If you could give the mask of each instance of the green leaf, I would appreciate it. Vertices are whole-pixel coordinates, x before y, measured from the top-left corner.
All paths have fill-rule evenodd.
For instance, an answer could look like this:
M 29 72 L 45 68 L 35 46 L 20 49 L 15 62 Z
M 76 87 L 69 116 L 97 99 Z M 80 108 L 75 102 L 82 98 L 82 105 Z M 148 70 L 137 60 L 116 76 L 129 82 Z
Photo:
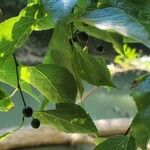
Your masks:
M 148 107 L 150 107 L 150 102 L 149 104 L 150 96 L 150 78 L 149 74 L 146 74 L 140 77 L 136 78 L 136 80 L 134 81 L 137 86 L 132 90 L 130 95 L 132 96 L 135 102 L 138 109 L 138 111 L 142 111 L 146 109 Z
M 0 112 L 7 112 L 8 111 L 14 107 L 14 103 L 10 100 L 10 98 L 6 96 L 4 92 L 0 89 Z
M 0 88 L 0 99 L 1 101 L 4 97 L 5 99 L 5 94 L 3 90 Z
M 68 1 L 64 0 L 59 0 L 55 1 L 51 0 L 42 0 L 43 6 L 44 4 L 46 11 L 47 9 L 48 14 L 53 16 L 53 22 L 55 23 L 60 20 L 64 18 L 69 15 L 73 8 L 77 2 L 77 0 L 66 0 Z
M 85 24 L 83 24 L 79 22 L 75 22 L 75 25 L 78 30 L 81 31 L 85 32 L 90 35 L 97 38 L 98 39 L 99 39 L 112 43 L 114 48 L 119 50 L 122 51 L 123 44 L 123 40 L 122 36 L 116 33 L 113 33 L 106 30 L 101 30 L 95 27 Z
M 49 104 L 49 100 L 46 98 L 44 98 L 41 103 L 40 110 L 41 111 L 43 111 L 48 104 Z
M 33 26 L 32 29 L 38 31 L 47 30 L 55 27 L 54 26 L 52 19 L 52 15 L 50 15 L 45 11 L 44 6 L 39 4 L 39 6 L 36 16 L 35 20 L 36 18 L 36 22 Z
M 94 150 L 136 150 L 136 148 L 135 139 L 133 137 L 123 136 L 116 136 L 109 138 L 103 142 L 98 145 Z
M 140 42 L 144 44 L 149 47 L 150 47 L 150 37 L 149 33 L 145 30 L 144 26 L 143 26 L 132 17 L 127 14 L 121 10 L 117 8 L 109 7 L 110 8 L 99 9 L 92 11 L 85 15 L 78 20 L 84 23 L 85 23 L 103 30 L 111 31 L 119 33 L 127 37 L 131 38 Z
M 1 100 L 0 101 L 0 112 L 6 112 L 10 110 L 14 107 L 14 103 L 8 98 L 10 97 L 7 97 Z
M 15 63 L 13 57 L 10 55 L 3 63 L 2 67 L 0 69 L 0 81 L 10 85 L 14 87 L 17 87 L 17 83 L 16 70 Z
M 4 63 L 7 59 L 14 51 L 17 47 L 18 47 L 27 39 L 30 34 L 31 33 L 33 24 L 37 22 L 36 21 L 34 18 L 35 14 L 37 11 L 38 6 L 36 5 L 32 5 L 28 7 L 27 7 L 21 11 L 20 15 L 17 17 L 12 18 L 5 21 L 0 24 L 0 60 L 0 68 L 2 67 Z
M 93 123 L 91 118 L 90 117 L 81 106 L 69 103 L 64 103 L 56 105 L 56 109 L 55 110 L 51 110 L 40 112 L 36 112 L 34 113 L 34 117 L 39 118 L 42 123 L 44 124 L 51 125 L 58 128 L 60 130 L 71 133 L 93 133 L 97 134 L 97 130 L 94 123 Z
M 134 119 L 132 123 L 132 131 L 131 133 L 134 137 L 138 146 L 141 148 L 143 149 L 141 150 L 147 150 L 147 145 L 150 138 L 150 128 L 149 130 L 150 122 L 150 114 L 145 116 L 148 116 L 146 117 L 144 116 L 145 112 L 144 114 L 138 113 Z M 146 113 L 150 113 L 150 109 L 149 108 L 149 112 Z
M 73 74 L 77 84 L 78 88 L 78 90 L 81 96 L 82 96 L 83 90 L 84 90 L 81 79 L 77 75 L 73 65 L 73 54 L 72 47 L 69 42 L 70 35 L 68 35 L 70 30 L 70 26 L 65 23 L 67 22 L 63 21 L 58 23 L 57 24 L 54 30 L 53 36 L 50 43 L 48 50 L 48 52 L 44 59 L 44 63 L 47 64 L 54 64 L 62 66 L 66 68 Z
M 150 8 L 149 10 L 150 1 L 148 0 L 143 1 L 135 0 L 136 1 L 128 0 L 117 0 L 117 2 L 113 0 L 109 0 L 110 4 L 115 7 L 119 8 L 123 10 L 127 13 L 133 16 L 134 17 L 135 17 L 140 21 L 142 20 L 149 21 L 150 15 Z
M 11 132 L 6 132 L 8 133 L 4 133 L 3 135 L 0 135 L 0 142 L 6 138 L 11 134 L 13 133 Z
M 84 80 L 91 84 L 98 86 L 103 85 L 114 86 L 111 80 L 110 72 L 109 71 L 107 67 L 107 66 L 104 61 L 101 57 L 97 58 L 93 58 L 95 57 L 89 55 L 88 53 L 81 49 L 79 45 L 75 44 L 76 50 L 74 50 L 74 65 L 75 69 L 80 77 Z
M 21 74 L 20 78 L 28 83 L 32 85 L 44 96 L 50 101 L 56 103 L 64 102 L 68 102 L 72 103 L 76 101 L 75 100 L 77 92 L 76 82 L 75 81 L 72 74 L 66 69 L 63 67 L 55 65 L 42 64 L 34 67 L 21 67 L 20 70 Z
M 6 60 L 3 65 L 0 69 L 0 81 L 5 83 L 15 88 L 17 88 L 17 81 L 16 72 L 16 68 L 14 60 L 14 58 L 10 55 Z M 23 81 L 20 81 L 20 84 L 23 91 L 24 91 L 40 102 L 40 101 L 37 95 L 35 94 L 34 93 L 32 90 L 31 86 L 27 83 Z
M 133 90 L 131 94 L 136 104 L 138 111 L 138 112 L 132 123 L 132 134 L 135 138 L 138 146 L 142 148 L 142 150 L 146 150 L 147 145 L 150 138 L 150 129 L 149 131 L 150 123 L 150 78 L 149 74 L 147 74 L 142 76 L 141 76 L 136 79 L 137 85 Z

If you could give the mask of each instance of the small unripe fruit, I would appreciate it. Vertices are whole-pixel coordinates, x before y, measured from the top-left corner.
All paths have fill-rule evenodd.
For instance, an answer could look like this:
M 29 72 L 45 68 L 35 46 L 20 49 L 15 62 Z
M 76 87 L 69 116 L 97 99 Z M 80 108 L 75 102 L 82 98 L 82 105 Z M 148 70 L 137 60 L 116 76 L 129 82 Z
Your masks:
M 36 119 L 36 118 L 32 120 L 31 125 L 34 129 L 35 127 L 35 129 L 40 127 L 40 123 L 39 119 Z
M 82 42 L 87 42 L 87 41 L 89 37 L 87 36 L 89 35 L 84 32 L 79 32 L 77 35 L 78 39 Z
M 100 53 L 104 52 L 104 49 L 102 45 L 98 45 L 96 49 L 96 51 Z
M 24 116 L 28 118 L 32 116 L 33 112 L 32 108 L 30 107 L 25 107 L 22 112 Z

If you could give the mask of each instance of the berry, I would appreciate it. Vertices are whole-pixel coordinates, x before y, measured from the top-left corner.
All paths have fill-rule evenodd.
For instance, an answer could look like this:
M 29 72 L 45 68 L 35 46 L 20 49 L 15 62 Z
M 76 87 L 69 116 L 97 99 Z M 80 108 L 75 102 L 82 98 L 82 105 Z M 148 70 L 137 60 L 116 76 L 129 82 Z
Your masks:
M 105 50 L 104 49 L 102 45 L 98 45 L 96 49 L 96 51 L 101 53 Z
M 77 35 L 78 39 L 82 42 L 87 42 L 87 41 L 89 37 L 87 36 L 89 35 L 84 32 L 79 32 Z
M 30 107 L 25 107 L 22 112 L 24 116 L 28 118 L 32 116 L 33 112 L 32 108 Z
M 31 125 L 34 129 L 35 127 L 35 129 L 40 127 L 40 123 L 39 119 L 36 119 L 36 118 L 32 120 Z

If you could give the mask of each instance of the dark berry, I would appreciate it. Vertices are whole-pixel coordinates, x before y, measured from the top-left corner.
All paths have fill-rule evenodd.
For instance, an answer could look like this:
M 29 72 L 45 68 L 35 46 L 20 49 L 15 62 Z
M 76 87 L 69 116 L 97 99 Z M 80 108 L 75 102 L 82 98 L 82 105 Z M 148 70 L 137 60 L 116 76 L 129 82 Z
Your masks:
M 104 49 L 102 45 L 98 45 L 96 48 L 96 51 L 101 53 L 104 52 Z
M 87 42 L 88 38 L 88 34 L 87 34 L 84 32 L 79 32 L 77 35 L 78 39 L 82 42 Z
M 32 108 L 30 107 L 25 107 L 22 112 L 24 116 L 28 118 L 32 116 L 33 112 Z
M 36 118 L 32 120 L 31 125 L 33 128 L 39 128 L 40 127 L 40 123 L 39 119 L 36 119 Z

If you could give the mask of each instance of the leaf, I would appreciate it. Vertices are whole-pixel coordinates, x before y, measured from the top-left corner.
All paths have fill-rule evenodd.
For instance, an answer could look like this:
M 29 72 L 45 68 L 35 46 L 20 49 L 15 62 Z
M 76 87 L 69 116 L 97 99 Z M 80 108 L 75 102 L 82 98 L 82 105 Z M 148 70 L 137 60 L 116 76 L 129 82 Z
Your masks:
M 66 68 L 72 73 L 73 73 L 72 64 L 71 46 L 69 42 L 69 38 L 67 34 L 68 34 L 69 30 L 68 28 L 69 28 L 66 24 L 65 22 L 59 22 L 56 26 L 53 33 L 53 36 L 50 43 L 48 50 L 48 52 L 44 59 L 44 63 L 47 64 L 53 64 L 51 63 L 62 66 Z
M 13 133 L 11 132 L 7 132 L 2 135 L 0 135 L 0 142 L 6 138 L 11 134 Z
M 49 104 L 49 100 L 45 98 L 44 98 L 41 103 L 40 110 L 41 111 L 43 111 L 48 104 Z
M 150 123 L 150 89 L 150 78 L 149 74 L 147 74 L 140 77 L 139 77 L 135 80 L 137 83 L 137 85 L 133 90 L 131 94 L 136 104 L 138 111 L 137 115 L 136 116 L 132 122 L 132 134 L 135 138 L 138 146 L 142 148 L 144 150 L 146 150 L 147 145 L 150 138 L 150 129 L 149 131 Z
M 90 12 L 79 19 L 79 21 L 85 23 L 103 30 L 111 31 L 119 33 L 127 37 L 131 38 L 140 42 L 144 44 L 149 47 L 150 47 L 150 37 L 149 33 L 145 30 L 144 26 L 143 26 L 132 17 L 128 15 L 124 12 L 121 10 L 117 8 L 110 7 L 108 8 L 98 9 Z
M 0 81 L 5 83 L 15 88 L 17 88 L 17 81 L 16 72 L 16 68 L 14 60 L 12 56 L 10 55 L 6 60 L 3 65 L 0 69 Z M 32 90 L 31 86 L 27 83 L 23 81 L 20 81 L 20 83 L 22 90 L 29 94 L 30 95 L 35 99 L 40 102 L 40 100 L 36 94 L 34 94 L 34 92 Z
M 149 7 L 150 3 L 150 1 L 148 0 L 143 1 L 135 0 L 136 1 L 128 0 L 119 0 L 115 1 L 113 0 L 109 0 L 109 2 L 110 2 L 112 6 L 119 8 L 123 10 L 127 13 L 133 16 L 134 18 L 135 16 L 138 20 L 142 20 L 149 21 L 150 13 Z
M 13 103 L 8 96 L 7 98 L 5 94 L 0 88 L 0 112 L 6 112 L 13 108 L 14 107 L 14 103 Z
M 150 107 L 150 102 L 149 104 L 150 98 L 150 75 L 148 74 L 144 75 L 142 77 L 138 77 L 135 81 L 137 85 L 131 92 L 131 94 L 130 94 L 133 98 L 135 102 L 138 109 L 138 111 L 142 111 L 146 109 L 144 108 Z
M 145 118 L 142 114 L 138 113 L 132 122 L 132 133 L 131 133 L 134 137 L 138 146 L 141 148 L 143 149 L 141 150 L 147 150 L 147 145 L 150 138 L 150 131 L 149 129 L 150 123 L 149 119 L 150 121 L 150 115 L 146 117 Z
M 74 66 L 76 70 L 76 71 L 81 78 L 91 84 L 98 86 L 103 85 L 114 86 L 111 80 L 110 72 L 109 71 L 107 67 L 107 66 L 104 61 L 101 57 L 99 58 L 95 58 L 89 55 L 79 47 L 80 46 L 76 44 L 76 50 L 74 52 Z
M 5 99 L 0 100 L 0 112 L 6 112 L 13 108 L 14 107 L 14 103 L 8 98 L 3 98 Z
M 78 30 L 81 31 L 85 32 L 90 35 L 97 38 L 98 39 L 99 39 L 112 43 L 114 48 L 115 48 L 114 50 L 118 49 L 118 50 L 122 51 L 123 43 L 123 41 L 122 36 L 116 33 L 113 33 L 106 30 L 101 30 L 95 27 L 89 25 L 76 22 L 75 21 L 75 25 Z
M 75 102 L 77 91 L 76 83 L 72 75 L 68 70 L 63 67 L 55 65 L 42 64 L 34 67 L 21 67 L 20 70 L 21 74 L 20 78 L 28 83 L 32 85 L 44 96 L 50 101 L 56 103 L 64 102 L 68 102 L 72 103 Z
M 52 19 L 52 15 L 50 15 L 45 11 L 44 6 L 39 4 L 40 5 L 37 12 L 36 17 L 36 22 L 33 26 L 32 29 L 36 31 L 48 30 L 49 29 L 54 28 L 54 25 Z
M 10 131 L 7 132 L 1 135 L 0 136 L 0 142 L 9 136 L 14 132 L 20 129 L 23 125 L 24 121 L 23 120 L 25 119 L 22 119 L 19 125 L 20 126 L 18 126 Z
M 69 15 L 70 11 L 71 12 L 77 1 L 78 0 L 66 0 L 68 1 L 64 0 L 59 0 L 55 1 L 51 0 L 42 0 L 43 6 L 44 4 L 46 11 L 47 9 L 48 14 L 53 16 L 53 22 L 55 23 Z
M 123 136 L 116 136 L 109 138 L 103 142 L 101 143 L 97 146 L 96 147 L 94 150 L 136 150 L 136 148 L 135 139 L 133 137 Z
M 5 61 L 0 69 L 0 81 L 10 85 L 14 87 L 17 87 L 17 83 L 16 70 L 15 63 L 13 57 L 10 55 Z
M 33 5 L 28 5 L 28 7 L 24 8 L 20 13 L 18 17 L 11 18 L 5 21 L 0 24 L 0 68 L 1 68 L 10 55 L 15 51 L 15 49 L 22 45 L 29 36 L 34 29 L 36 29 L 40 30 L 40 28 L 44 29 L 42 28 L 44 27 L 40 27 L 39 21 L 40 21 L 39 17 L 42 17 L 38 15 L 41 7 L 39 4 L 34 5 L 32 4 Z M 42 21 L 42 18 L 41 19 Z M 46 19 L 45 20 L 46 22 Z
M 4 91 L 0 88 L 0 100 L 2 100 L 5 96 L 5 95 Z
M 34 117 L 39 118 L 42 123 L 44 124 L 51 125 L 56 127 L 60 130 L 70 133 L 90 133 L 97 134 L 97 130 L 96 127 L 92 121 L 92 120 L 90 117 L 81 106 L 75 104 L 67 103 L 63 103 L 61 104 L 57 104 L 55 110 L 51 110 L 40 112 L 36 112 L 34 113 Z
M 53 36 L 50 43 L 48 50 L 48 52 L 44 59 L 44 63 L 47 64 L 54 64 L 62 66 L 66 68 L 73 74 L 77 84 L 78 88 L 78 90 L 81 96 L 84 90 L 81 79 L 77 75 L 73 65 L 73 53 L 71 44 L 69 42 L 69 35 L 68 35 L 70 30 L 70 26 L 65 23 L 67 22 L 63 21 L 58 23 L 57 24 L 54 30 Z

